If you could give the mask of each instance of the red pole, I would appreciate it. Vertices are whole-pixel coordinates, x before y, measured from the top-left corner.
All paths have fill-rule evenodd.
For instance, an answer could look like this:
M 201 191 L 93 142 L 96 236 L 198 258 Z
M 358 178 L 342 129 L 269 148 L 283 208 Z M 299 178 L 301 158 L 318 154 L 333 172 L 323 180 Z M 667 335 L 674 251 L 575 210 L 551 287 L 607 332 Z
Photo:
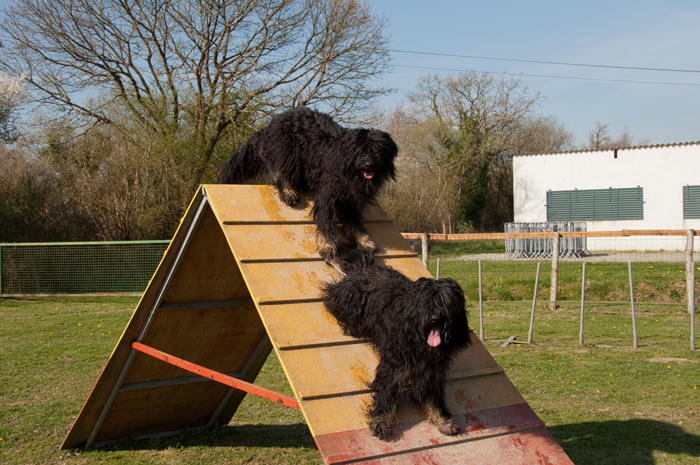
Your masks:
M 132 342 L 132 348 L 138 351 L 156 358 L 178 367 L 218 382 L 260 397 L 265 398 L 279 404 L 295 409 L 300 410 L 299 404 L 295 398 L 275 392 L 212 370 L 173 356 L 158 350 L 137 342 Z

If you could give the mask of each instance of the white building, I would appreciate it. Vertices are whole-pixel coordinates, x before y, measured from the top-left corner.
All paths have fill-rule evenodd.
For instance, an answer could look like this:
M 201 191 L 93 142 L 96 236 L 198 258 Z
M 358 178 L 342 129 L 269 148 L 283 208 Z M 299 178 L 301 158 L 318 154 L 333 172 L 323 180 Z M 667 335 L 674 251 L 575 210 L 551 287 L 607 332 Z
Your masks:
M 514 219 L 516 223 L 525 222 L 586 221 L 587 231 L 616 231 L 635 229 L 700 229 L 700 141 L 690 143 L 635 147 L 624 149 L 570 152 L 536 155 L 516 156 L 513 161 Z M 593 245 L 589 239 L 589 249 Z

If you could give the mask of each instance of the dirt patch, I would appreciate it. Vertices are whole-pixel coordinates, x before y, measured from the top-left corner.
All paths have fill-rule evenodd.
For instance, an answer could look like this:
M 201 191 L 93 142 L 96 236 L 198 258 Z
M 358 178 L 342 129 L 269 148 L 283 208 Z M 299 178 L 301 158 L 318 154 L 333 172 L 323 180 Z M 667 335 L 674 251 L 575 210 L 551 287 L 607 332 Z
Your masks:
M 696 361 L 691 360 L 684 358 L 670 358 L 656 357 L 658 358 L 647 359 L 648 362 L 663 363 L 672 363 L 670 362 L 683 363 L 687 362 L 694 363 L 699 363 Z

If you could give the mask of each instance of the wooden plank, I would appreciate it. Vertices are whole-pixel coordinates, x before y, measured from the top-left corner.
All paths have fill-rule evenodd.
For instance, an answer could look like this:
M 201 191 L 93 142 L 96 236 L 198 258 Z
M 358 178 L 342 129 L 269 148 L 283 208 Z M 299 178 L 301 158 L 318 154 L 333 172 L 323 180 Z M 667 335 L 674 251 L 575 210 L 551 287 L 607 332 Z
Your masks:
M 182 429 L 188 427 L 204 426 L 229 389 L 226 385 L 216 383 L 194 383 L 183 385 L 165 386 L 148 390 L 140 390 L 119 392 L 95 438 L 96 443 L 122 438 Z
M 175 303 L 162 304 L 158 307 L 158 311 L 179 310 L 210 309 L 228 307 L 249 306 L 254 306 L 254 303 L 252 299 L 241 299 L 239 300 L 210 301 Z
M 526 402 L 504 373 L 448 381 L 445 385 L 446 401 L 448 408 L 454 416 L 480 410 L 525 403 Z M 368 428 L 364 413 L 370 401 L 370 392 L 354 392 L 343 396 L 323 397 L 300 401 L 305 417 L 314 436 Z M 412 403 L 406 403 L 399 406 L 398 417 L 400 423 L 413 422 L 418 423 L 424 421 L 425 417 L 421 408 Z M 441 435 L 436 430 L 433 435 Z M 398 443 L 391 447 L 401 447 Z
M 372 437 L 366 429 L 357 430 L 315 437 L 320 450 L 334 452 L 323 456 L 327 463 L 334 464 L 359 463 L 366 464 L 400 464 L 413 463 L 490 465 L 495 464 L 531 464 L 572 465 L 571 461 L 527 404 L 517 404 L 509 407 L 483 410 L 464 416 L 459 415 L 454 417 L 462 432 L 456 436 L 435 435 L 432 427 L 426 423 L 402 423 L 396 426 L 400 440 L 389 444 Z
M 481 233 L 459 234 L 449 234 L 429 233 L 429 240 L 451 241 L 462 240 L 477 240 L 494 239 L 498 240 L 513 239 L 530 239 L 543 238 L 547 239 L 552 237 L 552 231 L 548 232 L 533 232 L 511 233 Z M 565 238 L 594 238 L 617 237 L 644 236 L 685 236 L 688 230 L 623 230 L 621 231 L 560 231 L 559 234 Z M 421 239 L 421 233 L 400 233 L 406 239 Z
M 281 361 L 292 374 L 290 381 L 293 385 L 296 393 L 302 399 L 342 395 L 348 393 L 368 392 L 367 385 L 373 380 L 378 360 L 377 355 L 369 345 L 359 342 L 351 345 L 334 345 L 284 351 L 280 352 Z M 460 379 L 504 372 L 477 339 L 470 348 L 461 352 L 455 359 L 447 375 L 447 379 Z
M 537 428 L 541 428 L 545 425 L 525 403 L 509 406 L 475 411 L 465 415 L 453 415 L 453 418 L 460 427 L 460 434 L 453 436 L 447 436 L 436 434 L 435 428 L 426 422 L 402 422 L 397 425 L 396 438 L 401 441 L 383 441 L 373 438 L 367 429 L 353 430 L 336 434 L 319 436 L 316 440 L 321 450 L 334 450 L 334 453 L 324 457 L 328 463 L 337 464 L 373 461 L 390 457 L 397 457 L 399 463 L 419 463 L 409 459 L 426 450 L 461 450 L 466 452 L 483 446 L 482 440 L 507 434 L 524 433 Z M 456 463 L 453 459 L 438 463 Z M 489 461 L 485 463 L 513 463 Z M 471 459 L 466 463 L 474 463 Z
M 258 305 L 277 302 L 301 302 L 320 299 L 322 295 L 322 289 L 323 283 L 336 281 L 340 277 L 334 268 L 320 261 L 293 261 L 281 263 L 277 262 L 254 262 L 241 264 L 241 269 Z M 376 257 L 376 262 L 397 269 L 413 280 L 430 275 L 420 261 L 413 256 L 388 258 Z
M 300 204 L 293 208 L 289 207 L 279 200 L 273 186 L 249 185 L 235 185 L 236 196 L 231 195 L 231 185 L 206 185 L 204 187 L 218 217 L 222 224 L 251 223 L 261 223 L 312 224 L 313 220 L 309 214 L 312 203 L 307 197 L 302 196 Z M 381 208 L 373 205 L 367 208 L 363 216 L 365 222 L 392 221 Z
M 356 339 L 343 335 L 334 317 L 327 312 L 322 302 L 320 300 L 313 302 L 274 304 L 264 304 L 259 306 L 261 316 L 266 323 L 267 329 L 277 348 L 281 350 L 286 350 L 305 347 L 347 343 L 354 343 Z

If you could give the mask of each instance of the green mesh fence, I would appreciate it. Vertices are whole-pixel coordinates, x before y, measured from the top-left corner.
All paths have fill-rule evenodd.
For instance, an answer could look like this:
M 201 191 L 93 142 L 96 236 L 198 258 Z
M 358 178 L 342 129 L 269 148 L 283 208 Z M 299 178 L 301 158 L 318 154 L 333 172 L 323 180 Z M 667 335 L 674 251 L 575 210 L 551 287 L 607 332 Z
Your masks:
M 92 242 L 13 244 L 0 244 L 0 294 L 72 294 L 95 293 L 139 293 L 144 291 L 170 241 L 130 241 L 128 242 Z

